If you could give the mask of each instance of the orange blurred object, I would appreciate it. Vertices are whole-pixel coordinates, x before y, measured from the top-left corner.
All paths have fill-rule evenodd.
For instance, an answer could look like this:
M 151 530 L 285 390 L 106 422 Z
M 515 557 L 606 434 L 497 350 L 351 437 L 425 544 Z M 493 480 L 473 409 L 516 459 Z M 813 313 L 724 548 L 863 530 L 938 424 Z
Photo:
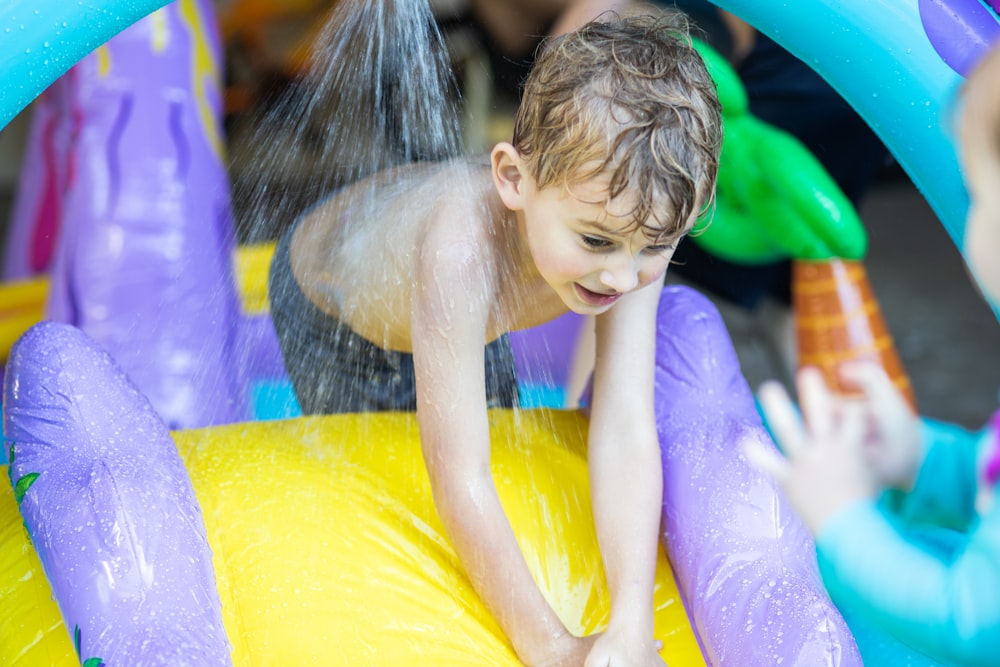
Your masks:
M 256 30 L 269 23 L 284 21 L 291 19 L 325 13 L 327 9 L 334 4 L 334 0 L 226 0 L 218 5 L 218 17 L 223 35 L 228 38 L 241 31 Z
M 796 317 L 796 331 L 800 366 L 815 366 L 821 369 L 829 385 L 847 396 L 853 393 L 842 385 L 837 369 L 843 362 L 869 360 L 879 362 L 916 413 L 916 402 L 911 383 L 900 359 L 863 265 L 860 261 L 832 259 L 820 261 L 794 260 L 793 265 L 793 301 Z
M 336 0 L 229 0 L 221 3 L 218 10 L 219 27 L 226 47 L 229 82 L 225 102 L 227 114 L 237 114 L 251 110 L 268 87 L 283 79 L 291 80 L 297 77 L 310 66 L 318 37 L 327 23 L 328 14 L 336 4 Z

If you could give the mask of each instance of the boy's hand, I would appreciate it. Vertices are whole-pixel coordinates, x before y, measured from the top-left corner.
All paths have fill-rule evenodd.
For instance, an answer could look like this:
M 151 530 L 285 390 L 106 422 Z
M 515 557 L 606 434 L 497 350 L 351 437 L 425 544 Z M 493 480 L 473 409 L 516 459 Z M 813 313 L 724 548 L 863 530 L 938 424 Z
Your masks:
M 527 656 L 519 656 L 528 667 L 579 667 L 585 664 L 588 655 L 597 640 L 602 635 L 596 634 L 584 637 L 579 637 L 566 633 L 551 643 L 542 651 L 531 657 Z
M 665 667 L 665 663 L 658 652 L 662 647 L 662 643 L 651 639 L 633 637 L 610 630 L 598 636 L 584 663 L 585 667 Z
M 578 637 L 567 634 L 555 641 L 545 656 L 539 656 L 537 660 L 525 661 L 531 667 L 618 667 L 662 667 L 666 664 L 658 654 L 662 647 L 662 641 L 648 641 L 646 646 L 640 646 L 633 640 L 628 640 L 624 637 L 616 638 L 608 633 L 599 633 L 583 637 Z
M 880 489 L 879 477 L 870 465 L 865 443 L 868 437 L 870 417 L 867 413 L 865 400 L 839 398 L 827 388 L 820 372 L 814 368 L 804 368 L 798 375 L 798 390 L 801 401 L 802 419 L 782 386 L 773 382 L 765 383 L 759 393 L 760 402 L 774 436 L 784 452 L 784 457 L 760 442 L 744 442 L 744 449 L 751 462 L 778 481 L 789 501 L 812 532 L 816 533 L 833 514 L 856 501 L 875 497 Z

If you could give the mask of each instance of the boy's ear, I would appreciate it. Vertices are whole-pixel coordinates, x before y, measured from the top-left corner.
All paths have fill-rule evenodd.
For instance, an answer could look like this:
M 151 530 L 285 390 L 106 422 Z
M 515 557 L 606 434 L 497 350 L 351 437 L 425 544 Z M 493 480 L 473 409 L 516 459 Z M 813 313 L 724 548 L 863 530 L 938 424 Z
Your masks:
M 518 150 L 508 142 L 502 142 L 495 145 L 491 153 L 492 175 L 495 187 L 504 204 L 508 209 L 513 211 L 522 209 L 525 183 L 524 164 Z

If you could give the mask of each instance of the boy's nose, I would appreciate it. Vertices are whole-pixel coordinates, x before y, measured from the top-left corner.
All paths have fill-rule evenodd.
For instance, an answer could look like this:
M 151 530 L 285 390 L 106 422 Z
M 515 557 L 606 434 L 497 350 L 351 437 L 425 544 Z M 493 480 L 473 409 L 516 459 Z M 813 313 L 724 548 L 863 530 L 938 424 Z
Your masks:
M 639 280 L 638 271 L 633 261 L 625 261 L 617 262 L 617 265 L 608 267 L 603 270 L 600 275 L 600 281 L 603 286 L 620 293 L 625 293 L 630 291 L 638 285 Z

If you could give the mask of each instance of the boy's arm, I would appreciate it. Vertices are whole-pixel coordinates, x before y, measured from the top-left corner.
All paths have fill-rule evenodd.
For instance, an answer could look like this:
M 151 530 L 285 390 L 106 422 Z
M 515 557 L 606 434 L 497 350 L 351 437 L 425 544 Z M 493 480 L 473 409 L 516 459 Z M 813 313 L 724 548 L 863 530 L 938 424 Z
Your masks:
M 597 343 L 589 441 L 589 465 L 594 517 L 611 595 L 611 616 L 608 629 L 595 648 L 613 644 L 612 653 L 625 650 L 636 663 L 646 664 L 653 658 L 653 595 L 662 499 L 662 475 L 660 451 L 656 433 L 653 398 L 656 314 L 661 287 L 658 281 L 636 292 L 625 295 L 610 311 L 597 317 Z
M 578 639 L 569 634 L 542 594 L 531 575 L 498 496 L 490 468 L 490 440 L 485 391 L 484 351 L 488 303 L 487 291 L 477 287 L 485 280 L 472 258 L 462 256 L 443 258 L 439 255 L 431 268 L 421 272 L 413 295 L 412 318 L 413 351 L 417 391 L 417 411 L 423 454 L 437 509 L 457 555 L 473 585 L 513 645 L 519 657 L 529 665 L 581 664 L 592 641 Z M 444 248 L 439 253 L 463 253 L 459 248 Z

